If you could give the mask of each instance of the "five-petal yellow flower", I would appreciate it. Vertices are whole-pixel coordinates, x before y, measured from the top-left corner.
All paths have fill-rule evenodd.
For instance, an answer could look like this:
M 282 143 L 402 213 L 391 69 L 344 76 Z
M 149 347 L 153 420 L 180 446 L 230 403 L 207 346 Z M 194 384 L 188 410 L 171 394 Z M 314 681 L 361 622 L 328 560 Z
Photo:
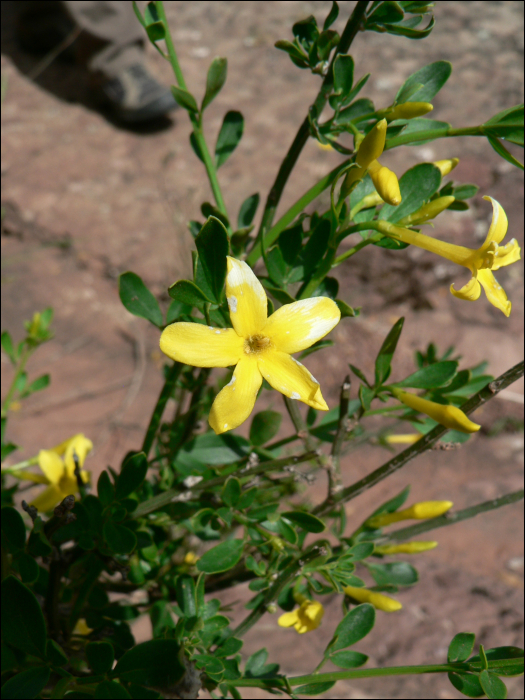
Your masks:
M 81 433 L 48 450 L 40 450 L 38 457 L 38 464 L 43 474 L 37 474 L 20 470 L 12 474 L 20 479 L 49 485 L 46 489 L 30 503 L 41 512 L 46 512 L 52 509 L 67 496 L 78 492 L 78 484 L 74 473 L 75 469 L 74 453 L 78 458 L 80 467 L 82 467 L 88 454 L 93 448 L 92 442 Z M 82 469 L 80 473 L 84 483 L 89 483 L 89 473 Z
M 278 625 L 282 627 L 294 627 L 299 634 L 302 634 L 314 630 L 319 627 L 325 610 L 320 602 L 305 599 L 301 604 L 300 607 L 290 612 L 285 613 L 278 618 Z
M 493 207 L 493 218 L 485 241 L 479 249 L 475 250 L 441 241 L 415 231 L 410 230 L 385 221 L 377 222 L 377 230 L 389 237 L 424 249 L 437 254 L 451 261 L 468 268 L 473 275 L 468 283 L 457 291 L 452 284 L 450 290 L 453 295 L 464 300 L 474 301 L 480 297 L 482 285 L 490 303 L 503 312 L 506 316 L 510 316 L 511 304 L 505 292 L 495 278 L 492 271 L 513 263 L 520 259 L 521 250 L 515 238 L 504 246 L 499 246 L 507 231 L 508 221 L 505 212 L 499 203 L 488 195 L 483 198 L 491 202 Z
M 198 323 L 179 322 L 166 327 L 160 338 L 160 349 L 175 361 L 200 367 L 225 367 L 236 365 L 232 379 L 218 394 L 212 406 L 209 418 L 210 425 L 217 434 L 236 428 L 246 420 L 252 411 L 263 377 L 273 387 L 291 399 L 298 399 L 318 410 L 328 410 L 317 381 L 304 366 L 290 355 L 307 348 L 330 332 L 340 320 L 340 311 L 334 301 L 324 296 L 301 300 L 282 306 L 267 319 L 267 298 L 263 287 L 249 266 L 243 262 L 228 256 L 227 261 L 226 293 L 233 329 L 212 328 Z

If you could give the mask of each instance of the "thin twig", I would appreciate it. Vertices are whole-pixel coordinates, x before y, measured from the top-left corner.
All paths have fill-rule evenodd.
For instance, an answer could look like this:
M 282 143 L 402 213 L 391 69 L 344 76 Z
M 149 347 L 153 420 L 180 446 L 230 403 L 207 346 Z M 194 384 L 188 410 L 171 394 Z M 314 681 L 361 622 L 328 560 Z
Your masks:
M 347 375 L 341 387 L 340 398 L 338 428 L 332 446 L 330 460 L 331 464 L 328 470 L 329 483 L 328 498 L 332 499 L 335 494 L 342 489 L 340 462 L 340 458 L 341 452 L 346 435 L 348 431 L 349 423 L 348 410 L 351 386 L 350 375 Z

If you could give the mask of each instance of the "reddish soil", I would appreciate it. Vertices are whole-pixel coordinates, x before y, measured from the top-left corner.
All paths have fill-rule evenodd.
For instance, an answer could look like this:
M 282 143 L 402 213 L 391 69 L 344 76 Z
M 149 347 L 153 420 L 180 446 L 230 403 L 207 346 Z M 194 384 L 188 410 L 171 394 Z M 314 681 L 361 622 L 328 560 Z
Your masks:
M 140 274 L 165 307 L 168 285 L 189 273 L 192 240 L 185 224 L 211 196 L 204 172 L 189 146 L 190 127 L 185 114 L 177 111 L 169 128 L 141 133 L 120 129 L 92 108 L 82 69 L 56 61 L 37 75 L 38 61 L 19 50 L 14 39 L 12 3 L 2 3 L 2 79 L 8 82 L 2 113 L 2 201 L 5 211 L 2 229 L 2 325 L 20 339 L 23 320 L 47 306 L 55 307 L 54 339 L 38 351 L 28 368 L 32 377 L 51 372 L 51 388 L 28 399 L 9 422 L 9 439 L 22 446 L 21 459 L 83 431 L 96 445 L 87 465 L 95 477 L 108 464 L 118 465 L 125 452 L 138 446 L 161 385 L 158 331 L 126 312 L 118 298 L 117 277 L 128 269 Z M 212 143 L 227 109 L 239 109 L 245 116 L 245 133 L 238 150 L 219 172 L 228 210 L 236 213 L 245 197 L 258 191 L 264 199 L 281 160 L 318 89 L 319 79 L 298 69 L 272 44 L 291 35 L 291 24 L 313 12 L 321 22 L 331 6 L 329 2 L 166 2 L 187 84 L 201 96 L 207 67 L 214 55 L 229 57 L 228 82 L 207 113 L 206 132 Z M 321 381 L 327 402 L 334 406 L 350 361 L 370 374 L 377 349 L 394 321 L 405 314 L 406 322 L 395 364 L 394 379 L 413 370 L 412 353 L 434 340 L 442 351 L 454 344 L 466 368 L 485 359 L 496 376 L 522 359 L 523 268 L 520 262 L 497 275 L 515 305 L 509 320 L 482 298 L 472 305 L 452 298 L 447 286 L 467 280 L 461 270 L 417 249 L 394 254 L 370 248 L 338 271 L 343 299 L 364 309 L 358 319 L 345 319 L 332 334 L 337 346 L 311 357 L 306 363 Z M 522 507 L 517 504 L 436 532 L 439 548 L 412 558 L 420 573 L 420 584 L 399 594 L 404 610 L 391 616 L 380 612 L 374 632 L 356 648 L 371 655 L 370 666 L 445 662 L 447 644 L 456 632 L 471 630 L 484 645 L 523 645 L 523 580 Z M 358 37 L 353 48 L 358 74 L 372 73 L 366 92 L 380 107 L 390 104 L 401 82 L 420 66 L 442 58 L 453 62 L 454 74 L 434 102 L 434 118 L 463 126 L 476 124 L 521 101 L 523 3 L 514 2 L 436 3 L 436 29 L 420 43 L 374 33 Z M 411 483 L 411 500 L 452 499 L 458 509 L 519 489 L 523 476 L 522 432 L 504 431 L 491 438 L 486 433 L 500 417 L 521 418 L 524 386 L 519 382 L 474 415 L 484 428 L 462 450 L 429 453 L 348 505 L 349 526 L 380 501 Z M 480 195 L 489 194 L 501 202 L 510 220 L 509 236 L 523 239 L 523 175 L 498 157 L 484 139 L 470 137 L 397 150 L 382 159 L 399 174 L 418 162 L 456 156 L 461 159 L 453 179 L 481 185 L 471 210 L 441 216 L 435 235 L 472 247 L 485 236 L 492 212 Z M 264 645 L 289 675 L 311 672 L 340 617 L 340 600 L 333 596 L 320 629 L 303 637 L 277 627 L 277 616 L 268 615 L 246 637 L 243 656 Z M 460 698 L 445 677 L 431 675 L 341 682 L 328 695 L 340 698 Z M 281 213 L 342 157 L 320 150 L 313 141 L 308 143 L 282 198 Z M 345 485 L 363 476 L 389 458 L 383 448 L 369 447 L 354 450 L 342 464 Z M 170 84 L 170 67 L 148 46 L 148 63 L 158 78 Z M 246 601 L 250 592 L 242 586 L 223 596 L 225 602 Z M 523 697 L 522 679 L 509 678 L 509 698 Z M 322 500 L 326 486 L 321 476 L 312 489 L 312 501 Z M 12 369 L 2 354 L 2 384 L 7 387 Z M 342 27 L 354 4 L 344 2 L 336 27 Z M 280 407 L 280 397 L 268 394 L 260 403 Z M 147 624 L 137 625 L 136 639 L 147 639 Z M 232 606 L 236 620 L 243 615 L 242 605 Z M 247 690 L 242 697 L 263 697 Z

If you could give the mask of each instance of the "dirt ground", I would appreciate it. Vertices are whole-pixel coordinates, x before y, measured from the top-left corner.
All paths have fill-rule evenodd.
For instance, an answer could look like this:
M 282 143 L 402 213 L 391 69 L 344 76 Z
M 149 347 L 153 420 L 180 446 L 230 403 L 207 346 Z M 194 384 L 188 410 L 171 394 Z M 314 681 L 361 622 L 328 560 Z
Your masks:
M 16 456 L 25 459 L 79 431 L 90 437 L 96 447 L 87 465 L 96 477 L 107 464 L 118 465 L 125 452 L 138 446 L 161 386 L 158 332 L 123 309 L 117 294 L 117 276 L 128 269 L 140 274 L 165 307 L 167 286 L 189 273 L 192 243 L 186 221 L 199 217 L 200 203 L 212 199 L 204 172 L 189 146 L 190 127 L 185 113 L 177 112 L 165 128 L 140 133 L 118 127 L 94 109 L 82 68 L 55 61 L 44 70 L 15 44 L 13 2 L 2 2 L 2 79 L 7 87 L 2 109 L 2 327 L 20 339 L 23 320 L 47 306 L 55 307 L 54 339 L 39 351 L 29 365 L 30 376 L 51 372 L 52 387 L 26 401 L 9 423 L 9 440 L 24 446 Z M 229 212 L 236 213 L 245 197 L 259 191 L 264 199 L 281 160 L 318 89 L 319 79 L 295 67 L 273 43 L 291 36 L 291 23 L 313 13 L 322 23 L 330 2 L 165 2 L 189 90 L 201 96 L 208 64 L 217 55 L 229 60 L 227 85 L 207 111 L 206 134 L 212 144 L 226 110 L 239 109 L 245 117 L 245 132 L 239 148 L 219 173 Z M 403 314 L 406 318 L 393 378 L 411 372 L 413 352 L 433 340 L 443 352 L 452 343 L 463 357 L 464 368 L 488 359 L 490 372 L 496 376 L 523 358 L 523 275 L 521 262 L 497 273 L 514 306 L 509 320 L 482 298 L 474 304 L 458 301 L 447 292 L 451 282 L 462 285 L 467 277 L 456 267 L 415 248 L 395 254 L 371 247 L 339 270 L 342 299 L 363 309 L 360 318 L 344 320 L 332 334 L 337 346 L 308 358 L 308 366 L 321 381 L 328 404 L 334 406 L 350 361 L 370 374 L 376 352 L 393 322 Z M 522 507 L 517 504 L 438 531 L 439 548 L 411 559 L 420 571 L 420 584 L 399 594 L 404 610 L 392 615 L 379 612 L 375 630 L 356 648 L 370 655 L 370 666 L 445 662 L 447 644 L 458 631 L 472 631 L 484 645 L 523 645 L 523 584 Z M 434 102 L 434 118 L 462 126 L 478 124 L 522 100 L 523 2 L 436 2 L 436 29 L 420 43 L 378 34 L 359 35 L 353 48 L 357 74 L 373 73 L 365 92 L 379 106 L 389 106 L 401 82 L 422 65 L 441 59 L 451 60 L 455 71 Z M 458 509 L 519 489 L 523 474 L 522 432 L 504 431 L 490 438 L 486 432 L 500 418 L 522 416 L 523 384 L 517 383 L 473 416 L 484 428 L 463 450 L 429 453 L 347 506 L 350 524 L 376 503 L 411 483 L 411 500 L 452 499 Z M 492 211 L 481 195 L 490 194 L 504 206 L 510 220 L 509 235 L 523 242 L 523 175 L 499 158 L 483 138 L 441 140 L 385 155 L 383 162 L 400 174 L 418 162 L 460 156 L 454 180 L 480 184 L 479 194 L 469 212 L 453 212 L 441 217 L 435 235 L 473 247 L 484 239 Z M 312 671 L 340 616 L 340 599 L 329 600 L 321 628 L 303 637 L 277 627 L 277 616 L 268 615 L 246 637 L 243 656 L 265 645 L 272 661 L 292 676 Z M 329 694 L 333 698 L 461 698 L 445 677 L 432 675 L 339 682 Z M 322 150 L 309 141 L 282 198 L 281 213 L 342 157 Z M 388 454 L 381 447 L 355 449 L 343 463 L 344 482 L 348 485 L 386 461 Z M 249 591 L 242 586 L 222 596 L 240 620 Z M 171 68 L 148 46 L 148 65 L 168 85 Z M 523 698 L 522 679 L 508 680 L 509 698 Z M 320 477 L 312 491 L 312 501 L 321 501 L 327 486 Z M 342 2 L 337 28 L 343 27 L 354 3 Z M 12 368 L 2 354 L 2 385 L 10 381 Z M 135 630 L 138 641 L 147 638 L 148 627 L 143 621 Z M 280 408 L 279 396 L 265 399 Z M 263 697 L 246 691 L 242 697 Z

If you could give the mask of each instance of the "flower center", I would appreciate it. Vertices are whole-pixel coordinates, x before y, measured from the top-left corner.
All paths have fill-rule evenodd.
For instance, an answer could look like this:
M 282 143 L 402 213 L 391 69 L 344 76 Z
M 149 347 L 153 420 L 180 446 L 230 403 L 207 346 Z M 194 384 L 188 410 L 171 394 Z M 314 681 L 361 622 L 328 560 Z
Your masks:
M 247 354 L 255 353 L 257 354 L 261 352 L 270 346 L 270 339 L 264 336 L 260 335 L 254 335 L 245 340 L 244 347 L 244 352 Z

